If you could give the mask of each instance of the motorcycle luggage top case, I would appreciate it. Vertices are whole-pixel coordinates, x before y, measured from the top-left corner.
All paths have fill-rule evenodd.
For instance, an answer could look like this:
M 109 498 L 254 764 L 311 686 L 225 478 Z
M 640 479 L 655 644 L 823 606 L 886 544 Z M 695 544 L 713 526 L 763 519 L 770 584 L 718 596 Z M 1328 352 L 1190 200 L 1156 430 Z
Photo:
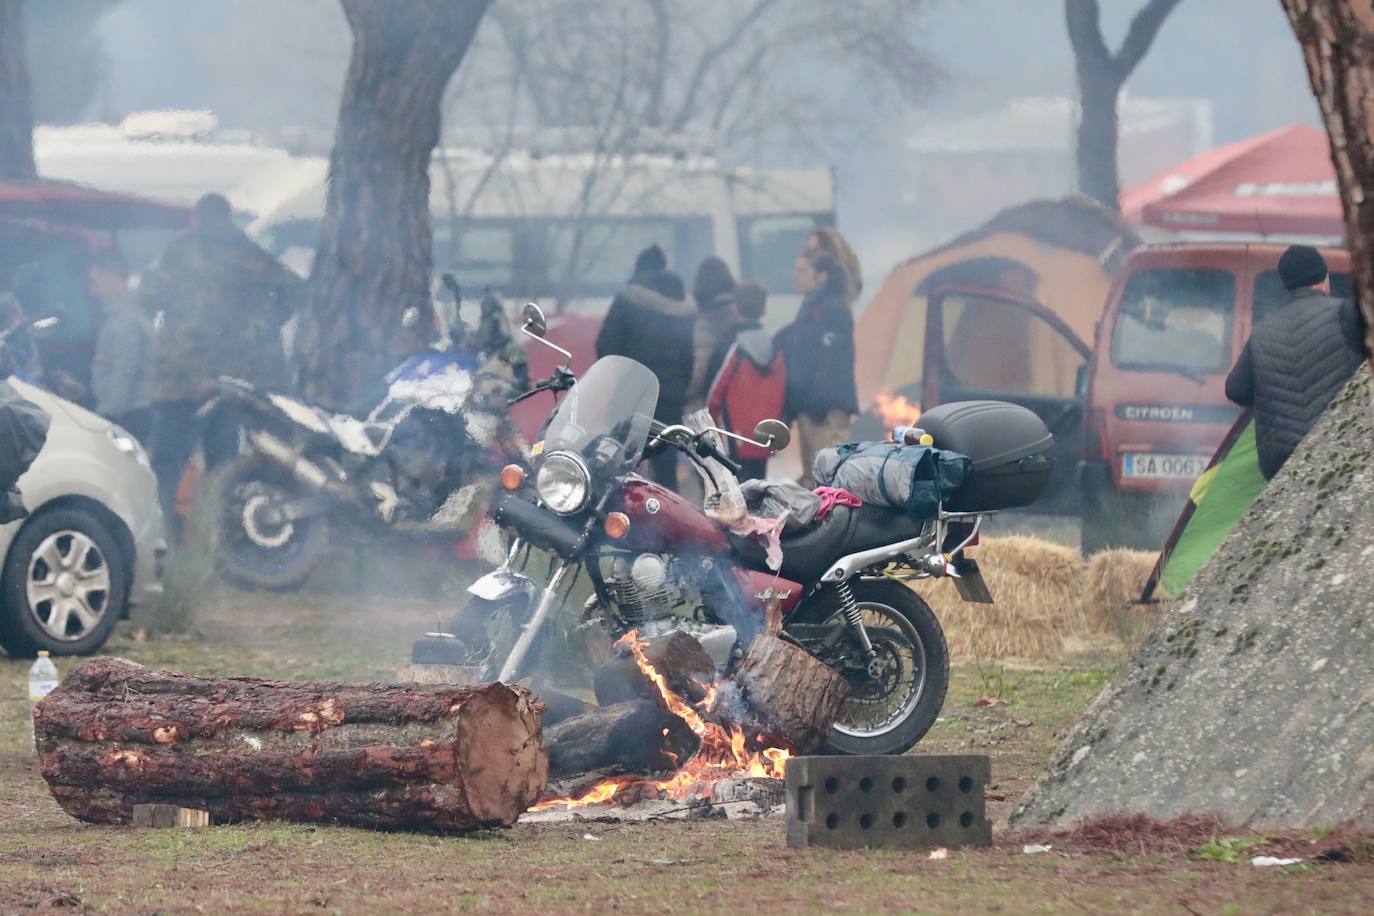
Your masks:
M 1039 416 L 1027 408 L 1001 401 L 965 401 L 940 405 L 924 413 L 919 422 L 921 427 L 933 437 L 936 447 L 965 454 L 972 460 L 972 468 L 962 486 L 944 505 L 945 510 L 960 512 L 985 512 L 1029 506 L 1042 495 L 1048 484 L 1053 463 L 1050 453 L 1054 438 Z

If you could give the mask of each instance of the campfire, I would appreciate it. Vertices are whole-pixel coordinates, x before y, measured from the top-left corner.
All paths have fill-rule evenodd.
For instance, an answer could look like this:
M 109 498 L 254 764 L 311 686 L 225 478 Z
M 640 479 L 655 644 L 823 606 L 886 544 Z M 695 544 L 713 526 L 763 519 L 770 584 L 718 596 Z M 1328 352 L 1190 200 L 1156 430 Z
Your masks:
M 904 395 L 892 395 L 884 392 L 877 395 L 875 399 L 874 410 L 884 426 L 888 428 L 904 425 L 915 425 L 920 419 L 922 411 L 919 405 L 911 403 Z
M 734 683 L 718 680 L 709 686 L 696 682 L 705 692 L 704 698 L 694 704 L 672 689 L 645 652 L 649 644 L 634 629 L 616 642 L 615 647 L 629 652 L 638 669 L 653 688 L 662 707 L 685 724 L 700 741 L 699 749 L 668 778 L 656 779 L 627 775 L 608 777 L 572 796 L 559 796 L 543 800 L 531 810 L 538 811 L 554 808 L 579 808 L 623 799 L 636 801 L 647 798 L 686 800 L 708 797 L 716 783 L 724 779 L 751 778 L 782 779 L 791 751 L 784 740 L 752 728 L 748 734 L 737 719 L 738 692 Z M 663 737 L 668 738 L 669 728 L 663 728 Z M 677 758 L 671 751 L 664 751 L 669 758 Z

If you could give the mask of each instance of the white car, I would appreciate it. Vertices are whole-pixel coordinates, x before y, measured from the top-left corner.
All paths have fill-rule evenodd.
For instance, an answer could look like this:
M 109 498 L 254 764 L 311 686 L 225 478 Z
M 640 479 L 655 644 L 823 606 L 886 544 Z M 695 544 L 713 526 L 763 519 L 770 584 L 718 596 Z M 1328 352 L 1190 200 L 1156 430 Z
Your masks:
M 39 649 L 62 655 L 90 654 L 101 648 L 118 620 L 128 616 L 128 610 L 161 590 L 161 566 L 167 547 L 156 482 L 145 448 L 121 427 L 51 393 L 11 377 L 12 388 L 51 416 L 51 425 L 42 451 L 17 483 L 29 517 L 0 527 L 0 645 L 12 656 L 31 656 Z

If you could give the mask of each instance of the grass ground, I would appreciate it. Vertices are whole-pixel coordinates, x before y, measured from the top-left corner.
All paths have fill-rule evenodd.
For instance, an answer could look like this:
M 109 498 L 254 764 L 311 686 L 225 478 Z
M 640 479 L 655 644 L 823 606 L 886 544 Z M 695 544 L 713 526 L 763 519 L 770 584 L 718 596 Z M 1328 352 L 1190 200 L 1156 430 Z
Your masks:
M 1197 844 L 1170 851 L 1099 852 L 1059 843 L 1048 855 L 1024 855 L 1020 839 L 1001 830 L 992 849 L 952 851 L 946 860 L 930 861 L 924 853 L 791 850 L 784 845 L 782 821 L 542 825 L 449 838 L 273 823 L 185 831 L 100 828 L 78 825 L 52 803 L 29 755 L 23 684 L 27 663 L 0 658 L 0 913 L 74 909 L 126 912 L 220 912 L 224 910 L 378 912 L 453 910 L 544 911 L 792 911 L 814 909 L 1006 912 L 1367 912 L 1374 908 L 1374 865 L 1342 863 L 1278 870 L 1252 867 L 1247 855 L 1222 855 L 1235 861 L 1203 861 Z M 431 628 L 446 610 L 442 603 L 333 596 L 284 598 L 229 594 L 201 608 L 198 636 L 137 641 L 125 624 L 108 647 L 111 653 L 189 673 L 367 680 L 389 677 L 416 632 Z M 944 715 L 919 751 L 987 753 L 994 762 L 988 809 L 1001 828 L 1015 800 L 1039 771 L 1063 734 L 1112 674 L 1117 658 L 1077 657 L 1052 670 L 988 664 L 957 668 Z

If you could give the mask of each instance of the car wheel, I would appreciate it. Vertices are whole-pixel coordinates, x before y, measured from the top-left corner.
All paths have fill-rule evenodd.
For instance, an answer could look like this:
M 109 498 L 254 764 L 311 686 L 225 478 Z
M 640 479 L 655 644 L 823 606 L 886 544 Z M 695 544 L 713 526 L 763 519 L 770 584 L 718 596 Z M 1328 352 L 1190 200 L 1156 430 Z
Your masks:
M 0 611 L 0 645 L 12 656 L 31 656 L 41 649 L 55 655 L 78 655 L 94 653 L 104 644 L 124 610 L 128 592 L 128 563 L 107 525 L 88 509 L 69 507 L 41 512 L 27 521 L 11 545 L 0 586 L 4 601 Z

